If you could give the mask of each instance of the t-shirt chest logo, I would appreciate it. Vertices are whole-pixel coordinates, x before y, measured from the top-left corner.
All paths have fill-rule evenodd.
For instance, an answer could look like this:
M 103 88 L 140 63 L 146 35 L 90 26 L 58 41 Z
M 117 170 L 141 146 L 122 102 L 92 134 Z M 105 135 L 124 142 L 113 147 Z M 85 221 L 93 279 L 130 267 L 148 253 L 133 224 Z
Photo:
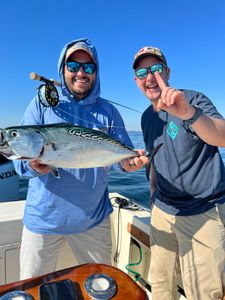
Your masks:
M 175 122 L 171 121 L 167 129 L 167 133 L 169 134 L 170 138 L 175 139 L 178 133 L 178 127 L 173 123 Z

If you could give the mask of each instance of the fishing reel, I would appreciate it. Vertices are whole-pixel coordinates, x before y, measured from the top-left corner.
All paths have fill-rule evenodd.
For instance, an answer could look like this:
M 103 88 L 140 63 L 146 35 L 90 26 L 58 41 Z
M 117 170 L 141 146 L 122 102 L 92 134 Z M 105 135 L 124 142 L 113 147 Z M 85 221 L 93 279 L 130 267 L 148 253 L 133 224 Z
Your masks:
M 59 102 L 59 96 L 58 91 L 56 87 L 61 85 L 60 83 L 54 80 L 48 79 L 33 72 L 30 74 L 30 78 L 33 80 L 39 80 L 45 82 L 42 84 L 37 88 L 38 92 L 37 91 L 39 100 L 44 107 L 48 107 L 57 106 Z
M 36 89 L 38 90 L 38 94 L 39 100 L 44 107 L 55 106 L 57 106 L 59 102 L 59 95 L 57 90 L 55 86 L 51 83 L 46 83 L 41 85 Z

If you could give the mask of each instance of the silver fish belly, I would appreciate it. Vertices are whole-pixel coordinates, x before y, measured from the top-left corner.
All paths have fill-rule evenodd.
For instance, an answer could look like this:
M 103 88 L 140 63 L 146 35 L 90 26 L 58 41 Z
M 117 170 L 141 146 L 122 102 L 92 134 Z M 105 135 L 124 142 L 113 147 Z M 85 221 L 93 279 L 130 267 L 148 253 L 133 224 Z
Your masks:
M 9 127 L 4 129 L 0 129 L 0 153 L 10 159 L 22 159 L 29 160 L 35 158 L 39 158 L 41 163 L 49 165 L 53 167 L 72 168 L 85 168 L 104 167 L 120 161 L 126 158 L 139 156 L 138 152 L 113 139 L 108 135 L 99 131 L 78 126 L 59 123 L 61 124 L 39 125 Z

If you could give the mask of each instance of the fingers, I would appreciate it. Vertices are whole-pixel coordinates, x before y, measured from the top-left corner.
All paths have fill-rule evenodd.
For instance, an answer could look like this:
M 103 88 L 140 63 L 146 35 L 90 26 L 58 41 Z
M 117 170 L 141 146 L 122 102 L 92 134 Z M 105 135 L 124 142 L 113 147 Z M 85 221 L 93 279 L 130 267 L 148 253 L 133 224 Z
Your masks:
M 32 161 L 31 159 L 29 163 L 32 169 L 42 174 L 46 174 L 50 172 L 51 171 L 51 167 L 47 165 L 40 163 L 40 160 L 38 159 L 33 159 Z
M 168 86 L 163 89 L 159 100 L 157 104 L 157 107 L 160 109 L 166 109 L 168 106 L 168 108 L 178 104 L 178 101 L 185 100 L 184 93 L 174 88 Z
M 162 103 L 167 105 L 168 106 L 173 105 L 175 102 L 176 94 L 177 96 L 176 92 L 180 92 L 174 88 L 168 86 L 166 82 L 162 76 L 157 72 L 154 73 L 157 82 L 162 92 L 161 97 L 161 99 Z
M 36 169 L 37 166 L 40 165 L 40 160 L 38 159 L 32 159 L 32 161 L 31 159 L 29 163 L 30 165 L 33 169 Z
M 144 165 L 144 160 L 143 162 L 142 157 L 137 157 L 133 159 L 134 162 L 131 166 L 138 169 L 142 168 Z
M 148 163 L 148 158 L 145 156 L 142 156 L 134 158 L 134 163 L 139 166 L 142 167 Z
M 167 87 L 162 91 L 161 98 L 164 104 L 167 104 L 165 105 L 170 106 L 174 104 L 177 96 L 179 93 L 179 91 L 174 88 L 171 87 Z
M 128 159 L 124 159 L 126 160 L 122 160 L 120 163 L 121 166 L 125 171 L 130 172 L 132 171 L 132 166 L 129 161 Z
M 167 83 L 161 75 L 157 72 L 154 74 L 157 82 L 161 90 L 162 91 L 161 96 L 158 102 L 157 107 L 159 110 L 165 108 L 165 106 L 170 106 L 174 104 L 176 99 L 177 93 L 176 95 L 177 90 L 171 87 L 169 87 Z
M 121 160 L 121 165 L 123 169 L 124 169 L 128 172 L 136 171 L 140 169 L 146 164 L 148 163 L 148 159 L 145 155 L 144 157 L 145 151 L 141 149 L 139 150 L 137 150 L 137 153 L 141 156 L 130 159 L 126 159 L 122 161 Z
M 166 86 L 167 88 L 167 83 L 165 82 L 163 77 L 161 76 L 159 72 L 155 72 L 154 74 L 157 82 L 161 90 L 163 90 Z
M 190 111 L 190 106 L 191 106 L 189 102 L 186 98 L 184 93 L 180 90 L 178 90 L 169 86 L 166 80 L 167 79 L 163 77 L 163 75 L 157 72 L 154 73 L 157 83 L 161 90 L 161 94 L 156 105 L 155 104 L 155 109 L 159 111 L 164 110 L 173 115 L 179 118 L 184 119 L 186 118 L 187 112 L 188 111 Z
M 141 149 L 138 149 L 136 150 L 140 156 L 139 157 L 135 157 L 133 160 L 135 165 L 139 167 L 143 167 L 144 165 L 148 163 L 148 159 L 145 155 L 145 150 Z
M 144 156 L 145 154 L 145 150 L 141 149 L 136 149 L 136 150 L 140 156 Z
M 120 163 L 123 169 L 124 169 L 128 172 L 131 172 L 137 170 L 141 168 L 140 163 L 136 161 L 133 160 L 135 159 L 129 160 L 131 159 L 126 159 L 120 162 Z

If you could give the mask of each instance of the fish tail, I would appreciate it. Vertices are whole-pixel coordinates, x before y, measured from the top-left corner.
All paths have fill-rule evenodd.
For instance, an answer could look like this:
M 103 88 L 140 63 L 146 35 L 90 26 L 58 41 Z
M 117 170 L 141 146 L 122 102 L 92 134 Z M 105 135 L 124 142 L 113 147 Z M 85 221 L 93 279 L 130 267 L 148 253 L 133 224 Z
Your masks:
M 150 172 L 151 164 L 153 159 L 155 155 L 158 152 L 159 148 L 164 144 L 162 143 L 158 145 L 147 155 L 147 156 L 149 160 L 147 165 L 146 166 L 146 176 L 149 181 Z

